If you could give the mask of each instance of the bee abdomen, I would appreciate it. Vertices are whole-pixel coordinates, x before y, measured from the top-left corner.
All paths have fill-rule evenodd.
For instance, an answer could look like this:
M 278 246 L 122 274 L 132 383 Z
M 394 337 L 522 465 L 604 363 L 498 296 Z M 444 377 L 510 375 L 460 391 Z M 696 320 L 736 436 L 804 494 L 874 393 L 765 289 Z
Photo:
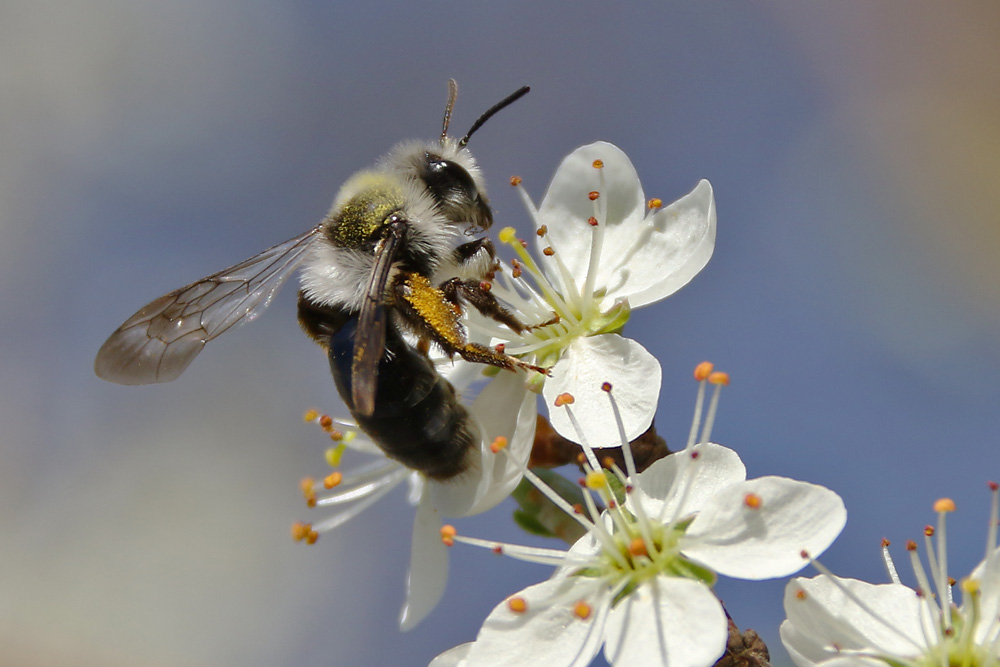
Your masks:
M 468 411 L 460 402 L 452 385 L 436 372 L 432 363 L 422 354 L 408 344 L 392 326 L 386 331 L 385 354 L 379 364 L 374 409 L 370 416 L 359 415 L 352 404 L 352 365 L 357 318 L 352 318 L 331 336 L 329 350 L 330 367 L 339 393 L 359 425 L 388 456 L 435 479 L 444 480 L 458 475 L 468 467 L 468 453 L 476 441 Z

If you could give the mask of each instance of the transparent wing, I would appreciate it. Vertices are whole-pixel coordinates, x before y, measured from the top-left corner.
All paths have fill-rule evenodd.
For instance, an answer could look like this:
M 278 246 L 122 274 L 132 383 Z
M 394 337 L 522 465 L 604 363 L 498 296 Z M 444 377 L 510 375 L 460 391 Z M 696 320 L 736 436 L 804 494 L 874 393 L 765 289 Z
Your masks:
M 160 297 L 139 310 L 108 338 L 99 351 L 95 360 L 95 373 L 104 380 L 126 385 L 137 385 L 171 381 L 180 375 L 208 342 L 238 324 L 252 320 L 269 305 L 271 298 L 302 261 L 321 228 L 317 227 L 301 235 L 272 247 L 256 256 Z

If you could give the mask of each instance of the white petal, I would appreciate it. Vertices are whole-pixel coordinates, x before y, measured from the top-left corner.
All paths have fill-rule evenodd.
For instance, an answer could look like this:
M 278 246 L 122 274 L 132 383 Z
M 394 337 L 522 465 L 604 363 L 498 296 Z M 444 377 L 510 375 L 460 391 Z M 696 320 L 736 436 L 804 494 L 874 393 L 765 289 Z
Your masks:
M 407 598 L 400 617 L 400 628 L 404 631 L 412 629 L 429 614 L 442 598 L 447 581 L 448 563 L 447 547 L 441 541 L 440 532 L 442 524 L 439 513 L 430 505 L 426 494 L 417 509 L 413 530 L 410 565 L 407 582 Z
M 709 667 L 723 654 L 728 636 L 727 619 L 718 600 L 706 585 L 692 580 L 661 575 L 643 584 L 613 608 L 607 622 L 605 656 L 611 664 L 625 667 L 633 665 L 675 667 Z
M 690 193 L 646 219 L 642 228 L 631 232 L 632 248 L 626 251 L 618 250 L 615 255 L 616 271 L 628 275 L 620 288 L 608 295 L 612 299 L 627 296 L 630 304 L 634 308 L 658 301 L 676 292 L 702 270 L 713 254 L 716 234 L 716 211 L 712 187 L 707 180 L 702 180 Z M 609 284 L 613 286 L 621 281 L 612 279 Z
M 498 665 L 516 665 L 526 667 L 586 667 L 596 655 L 602 641 L 605 622 L 610 604 L 610 596 L 606 586 L 598 581 L 583 577 L 571 577 L 547 581 L 527 588 L 516 594 L 527 602 L 527 611 L 519 613 L 511 611 L 506 600 L 496 607 L 485 621 L 467 658 L 467 667 L 494 667 Z M 584 621 L 573 614 L 575 602 L 582 599 L 591 605 L 591 615 Z
M 594 203 L 588 196 L 591 191 L 601 191 L 601 206 L 607 206 L 606 234 L 613 235 L 614 229 L 626 221 L 641 222 L 645 209 L 644 195 L 634 168 L 627 156 L 615 146 L 606 142 L 597 142 L 577 149 L 563 160 L 556 172 L 539 208 L 539 218 L 548 226 L 548 238 L 538 238 L 538 251 L 549 245 L 553 247 L 581 286 L 588 269 L 594 229 L 587 222 L 594 214 Z M 541 260 L 548 276 L 557 277 L 559 272 L 546 265 L 554 260 Z M 595 159 L 603 160 L 603 188 L 601 184 L 602 174 L 592 166 Z M 616 246 L 606 238 L 602 261 L 611 256 L 609 246 Z
M 661 381 L 661 369 L 658 361 L 637 342 L 614 333 L 575 339 L 552 370 L 552 376 L 546 380 L 543 391 L 551 424 L 559 434 L 573 441 L 579 441 L 579 435 L 573 426 L 565 408 L 555 408 L 552 403 L 559 394 L 567 392 L 574 396 L 575 401 L 570 407 L 583 430 L 583 434 L 592 447 L 617 447 L 622 445 L 608 395 L 601 389 L 603 382 L 610 382 L 621 413 L 627 439 L 631 440 L 639 436 L 650 426 L 656 409 Z
M 996 622 L 1000 617 L 1000 550 L 994 550 L 990 556 L 979 563 L 969 577 L 978 582 L 980 587 L 979 614 L 979 621 L 975 630 L 975 636 L 976 642 L 981 644 L 987 641 L 992 641 L 997 628 Z M 963 608 L 968 615 L 971 605 L 966 601 L 967 597 L 963 594 Z
M 520 480 L 520 472 L 509 457 L 515 457 L 525 463 L 530 453 L 536 421 L 537 396 L 525 389 L 525 374 L 502 371 L 480 391 L 470 410 L 481 437 L 478 451 L 473 453 L 474 463 L 469 470 L 450 480 L 443 482 L 428 480 L 427 485 L 432 504 L 446 517 L 459 517 L 484 511 L 494 506 L 508 496 Z M 498 435 L 508 438 L 508 454 L 493 454 L 488 447 Z
M 821 575 L 811 579 L 795 578 L 785 588 L 784 605 L 788 620 L 781 626 L 781 638 L 791 654 L 799 656 L 805 660 L 796 660 L 797 664 L 817 663 L 837 656 L 838 650 L 860 650 L 903 657 L 915 657 L 923 652 L 926 645 L 920 623 L 920 603 L 915 591 L 898 584 L 875 585 L 852 579 L 837 579 L 839 586 L 834 584 L 831 577 Z M 854 597 L 863 601 L 870 611 L 865 611 L 849 598 L 842 588 L 849 590 Z
M 427 667 L 466 667 L 466 658 L 472 646 L 471 641 L 448 650 L 434 658 Z
M 684 537 L 681 547 L 683 553 L 722 574 L 745 579 L 762 579 L 790 575 L 807 564 L 800 554 L 804 550 L 815 557 L 824 551 L 840 533 L 846 521 L 846 510 L 839 495 L 824 487 L 781 477 L 763 477 L 729 486 L 719 491 L 705 506 L 692 523 Z M 749 494 L 757 495 L 763 503 L 758 508 L 751 508 L 746 501 Z
M 634 502 L 632 498 L 641 498 L 648 515 L 666 520 L 682 517 L 699 510 L 723 488 L 745 480 L 746 474 L 744 465 L 735 451 L 712 442 L 694 446 L 690 451 L 681 451 L 658 460 L 637 476 L 637 487 L 642 491 L 643 496 L 630 495 L 626 503 Z M 683 500 L 683 507 L 677 506 Z

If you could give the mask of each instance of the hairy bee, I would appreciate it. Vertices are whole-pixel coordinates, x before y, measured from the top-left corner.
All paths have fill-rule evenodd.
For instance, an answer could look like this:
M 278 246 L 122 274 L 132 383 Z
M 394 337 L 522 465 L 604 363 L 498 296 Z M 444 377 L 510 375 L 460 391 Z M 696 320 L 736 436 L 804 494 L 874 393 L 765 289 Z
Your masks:
M 436 479 L 447 479 L 464 471 L 474 438 L 468 413 L 457 399 L 455 389 L 437 373 L 426 355 L 408 340 L 436 343 L 447 355 L 508 369 L 538 369 L 488 347 L 468 342 L 458 317 L 463 303 L 519 332 L 526 327 L 498 303 L 483 282 L 496 263 L 492 244 L 485 238 L 454 246 L 454 239 L 464 226 L 469 234 L 489 229 L 492 219 L 482 176 L 467 146 L 469 138 L 489 118 L 527 93 L 528 87 L 521 88 L 482 114 L 461 140 L 447 135 L 458 86 L 451 80 L 440 139 L 399 144 L 373 168 L 357 172 L 342 187 L 325 219 L 317 226 L 254 257 L 160 297 L 138 311 L 107 339 L 97 354 L 94 371 L 103 379 L 132 386 L 173 380 L 181 374 L 207 343 L 232 327 L 257 317 L 286 279 L 300 267 L 299 322 L 308 335 L 327 350 L 337 390 L 361 428 L 391 457 Z

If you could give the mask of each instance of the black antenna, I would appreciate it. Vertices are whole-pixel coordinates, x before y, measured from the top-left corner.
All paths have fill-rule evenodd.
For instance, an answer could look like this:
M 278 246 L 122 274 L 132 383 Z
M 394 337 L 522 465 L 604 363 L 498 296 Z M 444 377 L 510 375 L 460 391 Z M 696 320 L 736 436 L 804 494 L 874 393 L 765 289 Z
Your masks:
M 459 142 L 459 147 L 465 147 L 473 133 L 477 131 L 485 122 L 499 111 L 526 95 L 530 90 L 530 86 L 524 86 L 519 89 L 483 113 L 475 122 L 471 128 Z
M 453 79 L 449 79 L 448 83 L 449 93 L 448 99 L 445 110 L 441 138 L 442 144 L 447 137 L 447 133 L 454 105 L 457 98 L 458 89 L 457 82 Z

